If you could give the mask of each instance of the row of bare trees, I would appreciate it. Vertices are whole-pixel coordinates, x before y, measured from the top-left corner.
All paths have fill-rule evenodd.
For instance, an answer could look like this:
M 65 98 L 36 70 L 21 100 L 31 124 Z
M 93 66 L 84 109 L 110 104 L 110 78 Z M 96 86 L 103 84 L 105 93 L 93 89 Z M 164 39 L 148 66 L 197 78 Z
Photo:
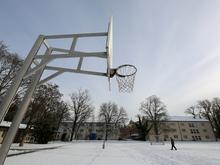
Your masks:
M 80 126 L 86 121 L 94 117 L 94 107 L 88 90 L 84 90 L 80 89 L 74 92 L 70 95 L 71 100 L 71 104 L 67 104 L 62 100 L 62 96 L 57 85 L 53 84 L 45 84 L 37 88 L 34 95 L 27 112 L 23 121 L 27 124 L 26 130 L 24 132 L 20 145 L 22 145 L 26 136 L 33 127 L 34 135 L 39 143 L 47 143 L 51 138 L 53 131 L 59 128 L 60 123 L 64 120 L 72 120 L 73 124 L 72 127 L 71 140 L 77 136 Z M 141 102 L 139 110 L 142 114 L 137 116 L 138 121 L 134 123 L 141 136 L 141 139 L 145 139 L 146 136 L 152 128 L 156 136 L 160 134 L 161 121 L 166 120 L 167 112 L 165 104 L 156 95 L 152 95 Z M 17 54 L 9 52 L 6 45 L 2 42 L 0 42 L 0 104 L 8 89 L 12 84 L 16 74 L 24 62 Z M 220 98 L 214 98 L 211 100 L 206 99 L 198 101 L 196 105 L 189 107 L 185 112 L 194 116 L 194 118 L 199 117 L 203 117 L 209 120 L 212 127 L 215 133 L 216 137 L 220 137 Z M 127 114 L 125 109 L 112 102 L 107 102 L 100 105 L 98 116 L 98 120 L 105 123 L 105 138 L 107 139 L 110 133 L 113 129 L 113 127 L 119 127 L 123 125 L 127 122 Z M 12 103 L 8 113 L 5 117 L 5 120 L 11 121 L 25 92 L 30 80 L 23 81 Z
M 198 101 L 196 105 L 190 106 L 190 107 L 186 109 L 185 113 L 193 115 L 194 118 L 199 117 L 199 118 L 203 117 L 210 121 L 211 126 L 215 134 L 216 138 L 220 138 L 220 98 L 217 98 L 217 97 L 210 100 L 206 99 Z
M 147 98 L 142 102 L 141 101 L 140 107 L 139 109 L 142 115 L 137 115 L 138 121 L 134 123 L 139 132 L 139 133 L 141 140 L 145 140 L 145 138 L 151 129 L 153 129 L 155 135 L 159 135 L 162 121 L 167 119 L 167 114 L 166 107 L 164 104 L 157 96 L 154 95 Z M 191 106 L 185 110 L 186 115 L 187 114 L 191 114 L 194 118 L 204 118 L 208 120 L 209 120 L 211 126 L 215 134 L 216 138 L 220 138 L 220 98 L 215 97 L 211 100 L 206 99 L 202 100 L 199 100 L 196 105 Z
M 20 145 L 22 146 L 24 142 L 25 138 L 31 131 L 38 143 L 46 143 L 52 139 L 53 132 L 58 129 L 62 120 L 71 120 L 73 123 L 72 127 L 71 140 L 75 138 L 81 125 L 86 121 L 94 117 L 94 107 L 92 104 L 90 95 L 88 90 L 84 90 L 80 89 L 74 92 L 70 96 L 71 100 L 70 104 L 65 103 L 62 99 L 62 95 L 59 90 L 59 87 L 55 84 L 46 84 L 38 87 L 35 91 L 33 97 L 23 120 L 23 124 L 24 123 L 28 124 L 22 136 Z M 16 75 L 16 74 L 23 64 L 23 60 L 16 54 L 9 52 L 6 45 L 2 42 L 0 42 L 0 103 L 1 103 L 7 91 L 12 84 Z M 118 107 L 115 103 L 108 102 L 110 103 L 103 103 L 100 108 L 99 116 L 101 121 L 105 122 L 106 127 L 108 127 L 109 123 L 114 123 L 115 126 L 119 126 L 121 123 L 125 123 L 127 115 L 125 111 L 122 107 L 119 110 Z M 9 110 L 4 119 L 8 121 L 12 121 L 14 115 L 23 97 L 30 80 L 25 80 L 22 84 Z
M 71 137 L 70 139 L 71 141 L 75 138 L 77 137 L 78 131 L 80 127 L 82 124 L 90 119 L 90 120 L 94 119 L 94 107 L 92 104 L 90 95 L 88 91 L 89 90 L 84 90 L 80 89 L 77 91 L 72 93 L 71 95 L 71 99 L 70 110 L 72 113 L 71 119 L 73 124 L 72 125 Z M 111 132 L 116 128 L 120 127 L 120 126 L 125 124 L 128 119 L 127 114 L 124 108 L 122 107 L 119 108 L 117 104 L 112 102 L 107 102 L 100 105 L 98 116 L 98 121 L 102 122 L 104 123 L 105 131 L 105 136 L 106 140 Z

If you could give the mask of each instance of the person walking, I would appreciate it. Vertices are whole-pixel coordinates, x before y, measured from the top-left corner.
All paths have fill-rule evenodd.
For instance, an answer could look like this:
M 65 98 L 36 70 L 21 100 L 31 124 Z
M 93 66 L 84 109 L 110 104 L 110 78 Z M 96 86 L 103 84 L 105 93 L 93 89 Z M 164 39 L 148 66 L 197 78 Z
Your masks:
M 174 139 L 171 137 L 170 136 L 171 146 L 171 150 L 173 150 L 173 147 L 176 151 L 177 149 L 175 146 Z

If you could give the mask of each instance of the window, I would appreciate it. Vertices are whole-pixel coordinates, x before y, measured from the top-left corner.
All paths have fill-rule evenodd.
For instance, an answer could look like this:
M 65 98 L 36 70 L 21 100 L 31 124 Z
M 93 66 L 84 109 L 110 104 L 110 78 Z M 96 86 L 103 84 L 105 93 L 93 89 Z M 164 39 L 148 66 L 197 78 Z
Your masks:
M 168 129 L 163 129 L 164 132 L 168 132 L 170 130 Z
M 205 126 L 205 123 L 201 123 L 201 126 Z
M 189 123 L 189 127 L 195 127 L 194 123 Z
M 184 126 L 184 123 L 181 123 L 181 126 Z
M 205 129 L 202 130 L 205 132 L 207 132 L 207 130 Z
M 184 135 L 183 138 L 186 139 L 188 138 L 187 135 Z
M 174 138 L 178 139 L 178 135 L 174 135 Z
M 199 130 L 197 129 L 190 129 L 191 133 L 194 134 L 199 133 Z
M 80 128 L 80 132 L 83 132 L 85 130 L 81 129 Z
M 206 139 L 210 139 L 209 138 L 208 134 L 206 137 L 205 135 Z
M 181 130 L 184 132 L 187 130 L 183 129 Z
M 178 130 L 174 129 L 170 129 L 173 131 L 171 132 L 176 132 Z
M 101 129 L 100 130 L 96 130 L 97 134 L 99 132 L 103 132 L 105 130 Z
M 102 123 L 97 123 L 96 126 L 99 127 L 104 126 L 104 124 Z
M 192 136 L 192 139 L 195 141 L 201 141 L 201 137 L 199 136 Z

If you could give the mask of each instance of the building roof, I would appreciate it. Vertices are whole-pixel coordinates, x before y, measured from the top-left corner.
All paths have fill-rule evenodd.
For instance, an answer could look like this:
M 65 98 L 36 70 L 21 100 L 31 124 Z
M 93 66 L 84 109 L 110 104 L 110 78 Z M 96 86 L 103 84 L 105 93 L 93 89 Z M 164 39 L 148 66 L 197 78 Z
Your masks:
M 105 123 L 106 122 L 96 121 L 85 121 L 84 123 L 88 124 L 92 123 L 97 124 L 101 123 Z M 73 121 L 69 120 L 64 120 L 66 121 L 62 121 L 62 123 L 73 123 Z M 113 122 L 112 124 L 114 124 Z
M 11 122 L 5 121 L 3 121 L 0 123 L 0 127 L 10 127 L 11 126 Z M 26 128 L 26 124 L 20 124 L 19 129 L 25 129 Z
M 193 116 L 168 116 L 167 120 L 170 121 L 186 121 L 199 122 L 204 121 L 208 122 L 208 120 L 204 118 L 198 118 L 200 117 L 193 118 Z

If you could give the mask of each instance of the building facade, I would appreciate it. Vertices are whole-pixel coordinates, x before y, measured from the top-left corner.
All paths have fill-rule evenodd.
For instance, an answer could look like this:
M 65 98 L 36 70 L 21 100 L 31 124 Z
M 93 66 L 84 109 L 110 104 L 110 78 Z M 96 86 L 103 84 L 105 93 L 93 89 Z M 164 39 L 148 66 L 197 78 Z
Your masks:
M 160 137 L 163 137 L 163 140 L 170 140 L 170 136 L 171 137 L 175 140 L 184 141 L 215 141 L 216 139 L 213 130 L 209 121 L 203 118 L 194 118 L 190 116 L 169 116 L 167 120 L 162 122 L 160 128 Z M 153 128 L 148 135 L 147 139 L 151 140 L 155 140 L 152 138 L 155 138 Z
M 103 122 L 86 122 L 81 124 L 76 134 L 74 135 L 75 139 L 80 140 L 100 140 L 104 139 L 105 135 L 105 131 L 108 130 L 108 139 L 111 140 L 115 140 L 119 138 L 120 133 L 119 128 L 114 127 L 114 124 L 109 124 L 107 127 L 109 128 L 105 128 L 105 123 Z M 65 121 L 63 122 L 62 122 L 59 128 L 59 129 L 54 136 L 55 141 L 56 140 L 60 140 L 69 141 L 70 139 L 72 127 L 73 122 L 71 121 Z
M 2 121 L 0 124 L 0 142 L 1 144 L 3 140 L 11 125 L 11 122 L 6 121 Z M 14 139 L 15 144 L 16 143 L 19 142 L 20 138 L 21 135 L 26 127 L 26 124 L 20 124 L 18 131 Z

